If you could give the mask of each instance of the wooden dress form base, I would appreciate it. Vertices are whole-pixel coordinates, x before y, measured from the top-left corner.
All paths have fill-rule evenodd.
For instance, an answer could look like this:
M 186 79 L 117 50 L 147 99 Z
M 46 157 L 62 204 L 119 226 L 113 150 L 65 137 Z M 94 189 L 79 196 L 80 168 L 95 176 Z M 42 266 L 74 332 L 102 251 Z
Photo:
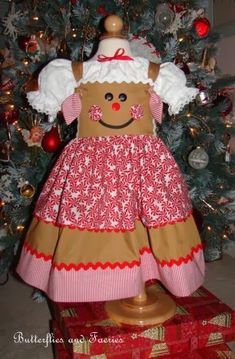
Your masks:
M 107 313 L 110 318 L 119 324 L 124 324 L 141 326 L 145 326 L 159 324 L 164 322 L 174 316 L 176 309 L 176 305 L 174 301 L 167 293 L 161 292 L 157 290 L 156 286 L 150 286 L 145 289 L 142 293 L 137 296 L 133 298 L 123 299 L 106 302 L 105 307 Z

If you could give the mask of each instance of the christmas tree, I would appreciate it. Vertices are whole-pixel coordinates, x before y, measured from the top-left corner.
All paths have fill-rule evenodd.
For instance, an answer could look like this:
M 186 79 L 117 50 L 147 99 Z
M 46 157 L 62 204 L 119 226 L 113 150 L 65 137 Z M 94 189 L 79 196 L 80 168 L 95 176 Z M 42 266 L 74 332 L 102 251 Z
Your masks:
M 233 132 L 231 91 L 235 78 L 222 78 L 216 66 L 215 54 L 218 37 L 211 29 L 205 6 L 207 2 L 200 0 L 173 0 L 164 2 L 157 0 L 78 0 L 30 1 L 1 1 L 6 13 L 2 20 L 0 42 L 1 79 L 0 84 L 0 104 L 1 108 L 0 123 L 0 166 L 1 175 L 0 197 L 0 273 L 6 273 L 14 262 L 31 217 L 34 205 L 41 188 L 55 160 L 63 147 L 76 133 L 76 124 L 65 126 L 62 115 L 59 111 L 55 120 L 49 119 L 47 115 L 38 113 L 29 106 L 26 96 L 27 91 L 36 89 L 38 74 L 45 64 L 57 57 L 81 61 L 86 61 L 93 53 L 102 30 L 102 24 L 105 17 L 110 14 L 116 14 L 122 17 L 125 25 L 124 29 L 130 40 L 132 50 L 135 55 L 146 57 L 151 61 L 156 63 L 172 61 L 183 70 L 187 77 L 188 84 L 199 88 L 199 94 L 194 102 L 184 107 L 178 116 L 171 116 L 165 108 L 163 122 L 156 130 L 174 155 L 184 174 L 189 187 L 194 209 L 194 216 L 204 242 L 206 260 L 214 260 L 220 258 L 224 244 L 232 245 L 234 240 L 230 225 L 234 219 L 235 192 L 232 188 L 234 169 L 232 163 L 233 157 L 230 150 L 230 138 Z

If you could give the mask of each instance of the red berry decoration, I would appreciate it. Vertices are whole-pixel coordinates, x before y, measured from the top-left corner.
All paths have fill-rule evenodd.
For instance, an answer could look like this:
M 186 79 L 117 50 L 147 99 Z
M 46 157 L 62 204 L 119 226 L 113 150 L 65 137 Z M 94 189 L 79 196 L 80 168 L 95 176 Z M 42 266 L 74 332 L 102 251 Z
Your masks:
M 42 147 L 45 152 L 54 152 L 58 150 L 62 142 L 59 134 L 58 129 L 57 127 L 52 127 L 52 129 L 46 133 L 43 137 L 41 144 Z
M 185 5 L 181 4 L 170 4 L 169 6 L 171 9 L 172 10 L 176 13 L 180 13 L 184 11 L 186 9 Z
M 6 122 L 10 124 L 12 124 L 18 120 L 19 116 L 19 109 L 15 107 L 15 106 L 11 104 L 7 104 L 5 107 L 4 111 L 0 113 L 0 121 L 2 121 Z
M 20 36 L 18 39 L 18 44 L 20 48 L 22 51 L 26 51 L 28 44 L 31 38 L 29 35 L 29 37 L 25 36 Z
M 209 20 L 206 18 L 197 18 L 199 19 L 195 19 L 193 23 L 193 27 L 197 36 L 201 38 L 203 38 L 207 36 L 209 34 L 211 27 Z
M 174 7 L 175 7 L 174 10 L 177 14 L 178 13 L 183 12 L 186 8 L 187 7 L 181 4 L 175 4 Z
M 104 6 L 99 6 L 97 9 L 97 13 L 98 13 L 103 16 L 105 17 L 106 16 L 110 14 L 106 11 L 106 10 Z

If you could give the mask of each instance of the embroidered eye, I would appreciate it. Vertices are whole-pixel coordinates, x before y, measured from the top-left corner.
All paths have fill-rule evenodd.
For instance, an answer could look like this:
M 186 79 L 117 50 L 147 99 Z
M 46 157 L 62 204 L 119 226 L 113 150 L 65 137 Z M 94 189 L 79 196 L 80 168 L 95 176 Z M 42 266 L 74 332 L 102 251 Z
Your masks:
M 108 92 L 108 93 L 105 94 L 105 99 L 108 101 L 112 101 L 113 97 L 113 94 Z
M 123 93 L 122 92 L 119 96 L 119 100 L 123 102 L 126 101 L 127 97 L 127 95 Z

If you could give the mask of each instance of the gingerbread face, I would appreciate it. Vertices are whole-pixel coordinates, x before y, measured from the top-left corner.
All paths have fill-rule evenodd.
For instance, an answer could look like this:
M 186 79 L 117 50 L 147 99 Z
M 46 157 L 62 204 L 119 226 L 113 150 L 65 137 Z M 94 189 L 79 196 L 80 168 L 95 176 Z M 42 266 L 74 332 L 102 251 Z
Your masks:
M 131 134 L 135 135 L 142 134 L 151 134 L 153 133 L 151 116 L 149 108 L 149 85 L 129 83 L 110 83 L 97 83 L 82 84 L 78 90 L 81 96 L 82 106 L 82 110 L 80 115 L 79 128 L 79 137 L 116 135 Z

